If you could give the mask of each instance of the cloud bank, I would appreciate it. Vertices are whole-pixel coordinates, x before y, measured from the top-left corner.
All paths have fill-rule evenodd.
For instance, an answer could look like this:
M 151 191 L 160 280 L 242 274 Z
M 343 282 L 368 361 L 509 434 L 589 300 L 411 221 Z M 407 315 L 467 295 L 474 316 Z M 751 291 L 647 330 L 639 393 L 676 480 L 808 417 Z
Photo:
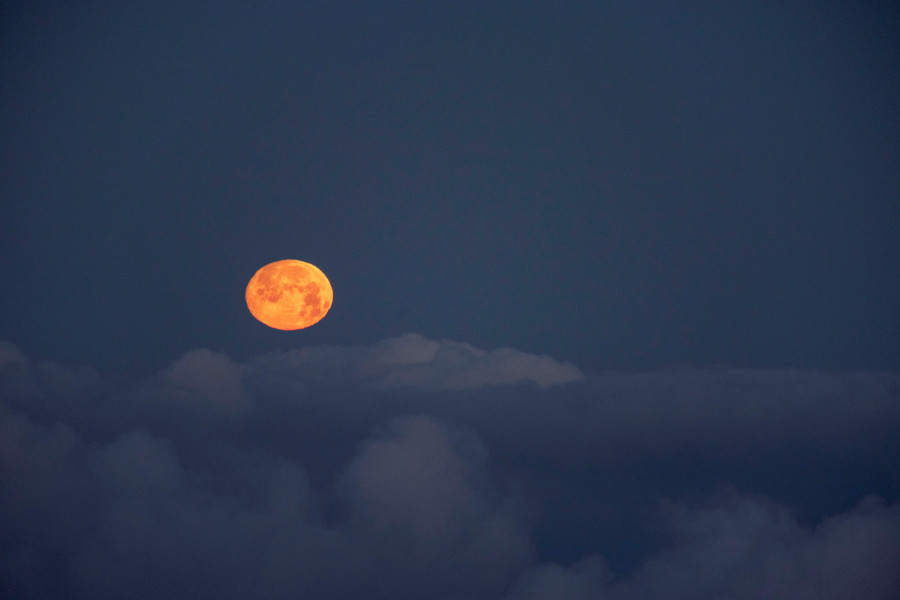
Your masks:
M 489 351 L 409 334 L 367 346 L 306 348 L 261 356 L 242 363 L 208 349 L 192 350 L 155 375 L 134 381 L 106 376 L 91 369 L 32 359 L 11 343 L 0 342 L 0 575 L 0 596 L 11 598 L 279 598 L 594 599 L 895 598 L 900 585 L 900 374 L 701 368 L 632 373 L 583 373 L 571 365 L 511 349 Z

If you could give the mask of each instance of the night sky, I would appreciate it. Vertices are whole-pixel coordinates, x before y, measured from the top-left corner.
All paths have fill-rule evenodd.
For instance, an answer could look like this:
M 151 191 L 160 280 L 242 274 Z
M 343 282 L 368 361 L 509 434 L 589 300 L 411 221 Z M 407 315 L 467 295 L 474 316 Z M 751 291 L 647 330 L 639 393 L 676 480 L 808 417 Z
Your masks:
M 577 600 L 900 599 L 900 14 L 896 3 L 871 1 L 351 2 L 161 0 L 150 2 L 4 2 L 0 8 L 0 572 L 3 598 Z M 313 262 L 331 279 L 335 302 L 324 321 L 288 333 L 263 326 L 247 311 L 243 290 L 257 268 L 282 258 Z

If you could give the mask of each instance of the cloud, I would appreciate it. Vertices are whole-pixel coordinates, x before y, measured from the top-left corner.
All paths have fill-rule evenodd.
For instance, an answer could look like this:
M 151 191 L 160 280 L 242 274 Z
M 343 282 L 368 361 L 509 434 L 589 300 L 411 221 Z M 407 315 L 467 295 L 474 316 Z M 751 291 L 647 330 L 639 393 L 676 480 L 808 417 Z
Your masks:
M 225 355 L 206 349 L 198 349 L 187 352 L 171 366 L 160 373 L 159 379 L 163 384 L 183 393 L 185 401 L 193 402 L 208 410 L 212 410 L 228 416 L 240 415 L 250 407 L 243 388 L 241 367 Z
M 350 463 L 342 481 L 342 487 L 351 505 L 352 514 L 361 527 L 377 534 L 401 531 L 415 543 L 430 547 L 426 551 L 443 544 L 465 544 L 469 553 L 482 551 L 490 547 L 514 562 L 527 558 L 529 541 L 526 533 L 518 529 L 515 515 L 502 513 L 515 510 L 515 500 L 500 498 L 493 486 L 488 470 L 486 451 L 478 438 L 472 432 L 447 426 L 427 416 L 410 416 L 391 420 L 377 436 L 364 444 L 358 456 Z M 477 560 L 490 559 L 496 566 L 498 557 L 475 556 Z
M 304 471 L 297 465 L 270 455 L 224 448 L 223 464 L 206 469 L 191 468 L 184 463 L 191 461 L 169 441 L 135 429 L 86 457 L 92 483 L 101 490 L 99 504 L 102 508 L 73 555 L 69 568 L 77 588 L 94 598 L 147 597 L 294 598 L 321 567 L 315 553 L 326 555 L 329 538 L 340 537 L 322 530 Z M 264 573 L 271 573 L 270 580 L 261 580 Z
M 349 464 L 339 485 L 349 506 L 353 529 L 379 554 L 380 570 L 390 575 L 382 585 L 386 596 L 395 597 L 404 593 L 395 582 L 429 579 L 430 585 L 420 584 L 423 589 L 431 588 L 428 597 L 453 589 L 490 588 L 503 584 L 513 571 L 527 564 L 531 557 L 531 539 L 514 498 L 502 498 L 495 489 L 488 470 L 486 449 L 472 432 L 446 425 L 426 416 L 409 416 L 390 420 L 375 437 L 364 443 L 357 457 Z
M 0 592 L 4 597 L 179 598 L 421 598 L 491 600 L 557 597 L 626 600 L 665 598 L 889 598 L 899 584 L 893 568 L 900 558 L 900 374 L 714 368 L 584 374 L 552 359 L 512 350 L 481 351 L 464 344 L 407 335 L 366 346 L 308 348 L 259 356 L 242 364 L 208 349 L 190 351 L 156 374 L 132 380 L 102 376 L 92 369 L 31 359 L 10 343 L 0 343 Z
M 424 540 L 442 540 L 455 533 L 461 524 L 477 518 L 483 509 L 472 479 L 478 476 L 479 462 L 484 451 L 475 439 L 451 439 L 449 433 L 436 421 L 427 416 L 401 418 L 390 422 L 380 437 L 365 444 L 360 455 L 350 464 L 344 483 L 357 517 L 376 530 L 406 528 L 411 536 Z M 466 461 L 463 455 L 474 455 L 474 460 Z
M 554 564 L 543 564 L 526 572 L 514 586 L 513 591 L 506 600 L 542 600 L 552 598 L 565 598 L 569 600 L 601 600 L 608 597 L 608 586 L 614 576 L 599 555 L 589 555 L 567 568 Z
M 654 556 L 629 577 L 615 581 L 600 557 L 591 556 L 569 567 L 552 564 L 542 565 L 526 572 L 516 584 L 509 600 L 556 597 L 617 600 L 744 599 L 764 598 L 776 600 L 838 600 L 863 597 L 875 600 L 891 600 L 900 588 L 900 574 L 895 566 L 900 563 L 900 502 L 889 506 L 877 497 L 866 497 L 855 508 L 824 520 L 814 528 L 801 527 L 788 508 L 764 498 L 738 494 L 732 490 L 708 500 L 709 506 L 692 508 L 683 506 L 667 510 L 667 526 L 671 536 L 670 546 Z
M 412 388 L 434 391 L 471 389 L 494 385 L 505 385 L 528 382 L 544 387 L 579 381 L 585 377 L 580 370 L 571 364 L 559 362 L 545 355 L 535 355 L 508 348 L 489 351 L 479 350 L 466 343 L 429 340 L 418 334 L 408 333 L 398 337 L 385 339 L 369 347 L 342 348 L 330 346 L 315 347 L 267 355 L 252 365 L 257 368 L 276 370 L 279 377 L 315 382 L 340 380 L 358 383 L 377 389 Z
M 28 359 L 18 346 L 8 341 L 0 340 L 0 368 L 6 369 L 24 366 L 28 363 Z

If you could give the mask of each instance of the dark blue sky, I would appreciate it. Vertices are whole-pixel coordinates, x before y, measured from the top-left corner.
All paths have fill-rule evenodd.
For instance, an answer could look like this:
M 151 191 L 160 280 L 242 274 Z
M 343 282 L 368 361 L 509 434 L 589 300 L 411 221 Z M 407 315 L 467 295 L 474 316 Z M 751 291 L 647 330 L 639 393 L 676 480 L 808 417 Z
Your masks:
M 590 369 L 692 364 L 884 369 L 900 367 L 900 136 L 897 10 L 888 3 L 448 2 L 444 3 L 164 2 L 73 5 L 41 2 L 7 4 L 3 14 L 0 112 L 2 239 L 0 250 L 0 335 L 36 353 L 116 371 L 148 372 L 190 348 L 206 346 L 240 356 L 301 345 L 366 343 L 409 331 L 491 347 L 507 346 L 548 353 Z M 243 285 L 260 265 L 286 257 L 309 261 L 323 268 L 335 287 L 335 308 L 318 327 L 291 334 L 264 330 L 243 307 Z

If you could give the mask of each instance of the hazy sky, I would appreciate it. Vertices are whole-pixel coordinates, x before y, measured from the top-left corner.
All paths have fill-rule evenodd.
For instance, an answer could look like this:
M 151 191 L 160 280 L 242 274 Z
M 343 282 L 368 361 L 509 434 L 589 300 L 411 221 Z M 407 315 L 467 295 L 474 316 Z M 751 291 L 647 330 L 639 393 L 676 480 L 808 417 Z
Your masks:
M 161 0 L 152 2 L 6 2 L 0 10 L 0 412 L 0 594 L 5 598 L 524 600 L 896 599 L 900 583 L 900 36 L 900 10 L 894 2 L 839 1 L 677 2 L 334 2 Z M 251 317 L 243 289 L 258 267 L 289 257 L 320 266 L 334 286 L 334 305 L 323 322 L 295 333 L 269 329 Z

